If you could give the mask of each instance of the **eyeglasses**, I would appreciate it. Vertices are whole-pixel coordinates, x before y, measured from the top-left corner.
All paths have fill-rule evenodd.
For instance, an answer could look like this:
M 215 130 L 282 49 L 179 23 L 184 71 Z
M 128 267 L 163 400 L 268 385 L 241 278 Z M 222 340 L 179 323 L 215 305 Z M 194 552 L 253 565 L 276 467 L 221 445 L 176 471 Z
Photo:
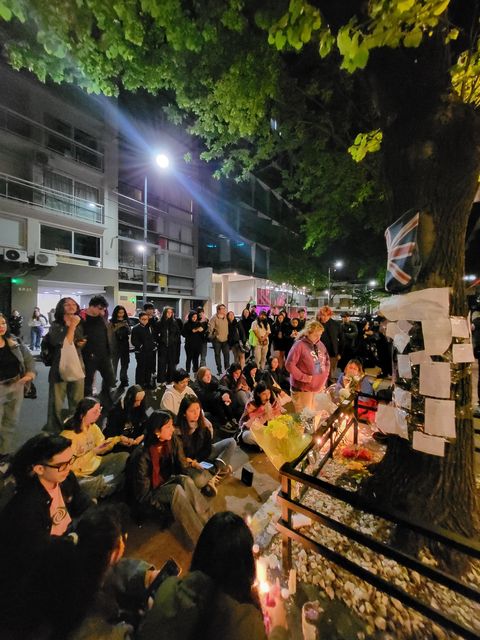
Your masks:
M 70 460 L 65 462 L 54 465 L 46 463 L 41 463 L 46 467 L 51 468 L 61 472 L 64 471 L 74 464 L 74 463 L 77 458 L 78 457 L 74 455 Z

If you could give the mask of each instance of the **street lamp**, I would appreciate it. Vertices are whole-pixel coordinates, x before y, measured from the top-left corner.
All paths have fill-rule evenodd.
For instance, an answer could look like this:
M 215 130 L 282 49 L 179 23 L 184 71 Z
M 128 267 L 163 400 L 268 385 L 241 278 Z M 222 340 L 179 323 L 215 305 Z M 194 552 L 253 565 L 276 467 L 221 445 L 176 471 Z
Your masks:
M 139 249 L 143 252 L 142 267 L 143 283 L 142 290 L 143 304 L 147 303 L 147 250 L 148 236 L 147 232 L 148 226 L 148 177 L 145 173 L 144 182 L 144 211 L 143 232 L 144 246 Z M 156 164 L 162 169 L 167 169 L 170 163 L 168 156 L 162 153 L 156 155 L 155 160 Z
M 330 306 L 331 286 L 332 279 L 331 278 L 332 270 L 334 274 L 336 270 L 342 268 L 343 266 L 343 261 L 339 260 L 337 260 L 334 264 L 329 266 L 328 269 L 328 278 L 327 305 Z

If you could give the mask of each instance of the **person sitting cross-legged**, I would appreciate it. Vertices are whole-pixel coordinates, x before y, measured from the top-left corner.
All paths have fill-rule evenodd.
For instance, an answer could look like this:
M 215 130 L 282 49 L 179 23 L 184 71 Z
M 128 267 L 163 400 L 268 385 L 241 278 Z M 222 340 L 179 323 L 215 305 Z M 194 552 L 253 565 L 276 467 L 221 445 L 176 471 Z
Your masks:
M 188 467 L 187 472 L 194 480 L 197 487 L 202 489 L 203 493 L 208 496 L 214 496 L 217 492 L 217 485 L 221 479 L 233 472 L 230 463 L 236 444 L 234 438 L 227 438 L 213 444 L 213 427 L 206 425 L 198 398 L 187 397 L 182 401 L 176 421 L 182 441 Z
M 203 527 L 211 514 L 210 508 L 193 481 L 187 474 L 188 466 L 185 456 L 181 439 L 176 435 L 171 413 L 164 411 L 153 411 L 147 422 L 144 442 L 134 450 L 129 461 L 127 472 L 127 488 L 137 514 L 142 517 L 160 517 L 163 521 L 171 515 L 183 528 L 192 543 L 196 543 Z
M 189 375 L 185 369 L 180 368 L 175 370 L 173 374 L 173 383 L 168 385 L 161 399 L 160 408 L 170 412 L 175 416 L 177 415 L 181 402 L 185 396 L 189 395 L 195 397 L 196 397 L 196 393 L 189 385 L 190 379 Z
M 261 380 L 255 387 L 252 395 L 252 399 L 246 404 L 244 412 L 240 421 L 241 430 L 238 436 L 238 442 L 252 446 L 257 446 L 256 441 L 250 429 L 250 425 L 252 421 L 256 421 L 266 425 L 268 421 L 284 413 L 280 404 L 275 398 L 267 384 Z
M 233 395 L 228 388 L 219 384 L 218 379 L 213 376 L 211 370 L 207 367 L 200 367 L 197 373 L 195 382 L 192 383 L 192 387 L 201 403 L 202 408 L 211 418 L 215 426 L 219 427 L 224 431 L 234 433 L 238 430 L 238 423 L 234 413 L 233 399 Z

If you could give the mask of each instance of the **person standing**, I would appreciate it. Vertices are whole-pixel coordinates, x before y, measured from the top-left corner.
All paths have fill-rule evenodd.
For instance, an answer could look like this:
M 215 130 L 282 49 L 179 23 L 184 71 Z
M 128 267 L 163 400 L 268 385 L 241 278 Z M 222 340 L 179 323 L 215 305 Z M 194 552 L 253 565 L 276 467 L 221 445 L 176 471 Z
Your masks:
M 193 372 L 196 373 L 199 367 L 199 360 L 204 342 L 204 328 L 199 320 L 197 311 L 191 310 L 188 315 L 188 319 L 184 324 L 182 333 L 185 339 L 186 365 L 186 370 L 189 375 L 192 364 L 193 364 Z
M 116 382 L 111 361 L 112 349 L 111 345 L 112 337 L 112 331 L 105 317 L 108 307 L 108 302 L 101 294 L 91 297 L 88 307 L 82 313 L 84 337 L 86 341 L 83 351 L 83 356 L 85 367 L 85 395 L 91 396 L 95 374 L 98 371 L 102 377 L 102 386 L 101 395 L 105 405 L 111 405 L 111 394 Z
M 239 363 L 242 369 L 245 365 L 245 351 L 246 335 L 244 332 L 243 325 L 236 319 L 233 311 L 229 311 L 227 314 L 228 328 L 228 343 L 234 357 L 234 362 Z
M 49 433 L 58 434 L 63 428 L 63 409 L 66 397 L 67 401 L 69 414 L 72 415 L 78 403 L 84 396 L 84 389 L 85 369 L 81 349 L 87 343 L 84 339 L 79 306 L 73 298 L 62 298 L 58 303 L 55 311 L 55 315 L 48 334 L 49 345 L 52 350 L 52 363 L 49 373 L 49 386 L 48 413 L 46 429 Z
M 10 331 L 13 336 L 20 338 L 21 336 L 21 331 L 23 323 L 23 318 L 18 310 L 14 309 L 10 317 L 9 321 Z
M 154 332 L 147 313 L 143 310 L 139 315 L 139 324 L 132 328 L 131 337 L 132 345 L 134 346 L 137 363 L 135 377 L 136 384 L 144 388 L 155 388 L 153 381 L 155 375 L 156 343 Z
M 198 319 L 203 330 L 201 333 L 203 341 L 202 343 L 200 359 L 200 366 L 206 366 L 206 361 L 208 346 L 209 330 L 208 332 L 209 321 L 202 306 L 197 308 Z
M 350 316 L 348 312 L 343 312 L 341 315 L 342 319 L 342 323 L 341 325 L 344 343 L 344 348 L 339 364 L 340 369 L 343 370 L 346 364 L 354 357 L 357 348 L 358 330 L 357 325 L 351 321 Z
M 227 370 L 229 366 L 230 356 L 230 351 L 228 341 L 228 321 L 226 315 L 226 307 L 223 303 L 216 306 L 216 314 L 210 319 L 209 326 L 209 334 L 211 338 L 215 356 L 215 360 L 217 368 L 217 373 L 220 377 L 222 373 L 222 369 L 221 354 L 223 354 L 224 365 L 224 369 Z
M 35 366 L 33 358 L 28 348 L 11 336 L 6 317 L 0 313 L 0 454 L 12 453 L 13 435 L 17 425 L 24 396 L 24 386 L 35 379 Z
M 155 325 L 156 337 L 158 349 L 157 382 L 161 384 L 165 383 L 169 384 L 172 381 L 175 370 L 180 358 L 181 334 L 182 327 L 180 322 L 175 316 L 173 307 L 164 307 L 160 321 Z
M 298 309 L 298 331 L 302 331 L 305 327 L 307 320 L 306 312 L 305 308 L 302 307 Z
M 283 369 L 285 364 L 285 358 L 292 345 L 291 335 L 292 329 L 290 322 L 283 309 L 278 315 L 276 320 L 273 324 L 272 328 L 272 337 L 273 349 L 277 354 L 280 369 Z
M 128 368 L 130 361 L 130 347 L 129 338 L 131 331 L 126 308 L 118 304 L 114 309 L 110 321 L 113 331 L 113 340 L 112 363 L 114 375 L 116 378 L 119 361 L 120 363 L 120 388 L 128 387 Z
M 43 334 L 43 330 L 47 325 L 47 321 L 44 315 L 40 311 L 39 307 L 35 307 L 32 316 L 31 320 L 29 321 L 29 325 L 31 329 L 31 336 L 30 349 L 35 350 L 39 350 L 41 345 L 41 341 Z
M 327 350 L 330 360 L 330 368 L 329 381 L 331 385 L 335 380 L 337 365 L 342 353 L 344 344 L 341 324 L 333 319 L 333 311 L 330 307 L 325 305 L 318 310 L 316 320 L 320 322 L 324 329 L 321 339 Z
M 321 339 L 324 329 L 322 324 L 317 321 L 311 321 L 305 327 L 304 331 L 300 333 L 289 353 L 286 362 L 286 368 L 290 375 L 291 396 L 295 407 L 296 412 L 301 412 L 303 408 L 313 409 L 314 395 L 325 387 L 330 371 L 330 364 L 328 352 Z
M 268 355 L 269 343 L 270 327 L 267 318 L 266 312 L 262 310 L 257 318 L 252 323 L 249 335 L 249 340 L 251 345 L 254 349 L 254 355 L 257 366 L 261 369 L 265 368 L 267 356 Z

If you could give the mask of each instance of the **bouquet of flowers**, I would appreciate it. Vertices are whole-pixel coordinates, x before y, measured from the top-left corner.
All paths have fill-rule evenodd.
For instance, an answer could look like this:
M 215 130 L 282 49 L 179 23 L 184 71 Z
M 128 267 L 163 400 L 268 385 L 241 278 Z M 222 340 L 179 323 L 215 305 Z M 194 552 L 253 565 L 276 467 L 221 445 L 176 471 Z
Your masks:
M 340 389 L 339 394 L 339 398 L 341 401 L 350 399 L 354 392 L 358 390 L 363 376 L 345 376 L 343 380 L 343 388 Z
M 293 416 L 288 414 L 284 414 L 269 421 L 266 426 L 257 421 L 252 423 L 251 428 L 252 433 L 257 443 L 264 451 L 274 466 L 278 469 L 286 462 L 294 460 L 307 446 L 310 443 L 312 436 L 304 432 L 304 428 L 300 421 Z

